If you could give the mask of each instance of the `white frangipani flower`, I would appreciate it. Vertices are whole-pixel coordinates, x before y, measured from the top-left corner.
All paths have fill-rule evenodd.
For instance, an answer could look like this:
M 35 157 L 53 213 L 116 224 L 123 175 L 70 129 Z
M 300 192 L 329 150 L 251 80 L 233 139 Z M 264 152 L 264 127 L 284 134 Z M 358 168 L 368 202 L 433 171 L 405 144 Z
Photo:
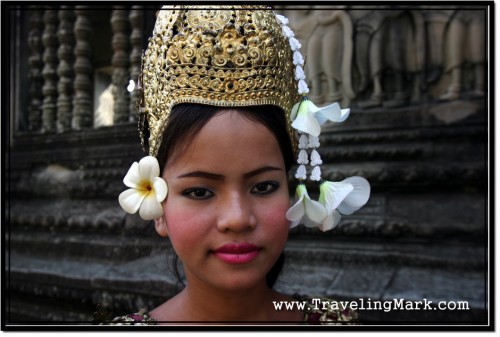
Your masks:
M 303 149 L 299 153 L 297 163 L 300 164 L 308 164 L 309 162 L 307 151 Z
M 315 166 L 312 171 L 310 177 L 311 180 L 316 181 L 320 181 L 321 179 L 321 171 L 320 166 Z
M 313 150 L 310 157 L 311 159 L 311 165 L 314 166 L 320 165 L 324 162 L 322 162 L 320 154 L 316 151 L 318 150 Z
M 293 121 L 292 125 L 295 129 L 309 134 L 313 136 L 318 137 L 321 131 L 321 125 L 327 120 L 335 122 L 342 122 L 347 118 L 349 109 L 344 109 L 345 114 L 342 114 L 342 110 L 337 102 L 328 106 L 320 108 L 315 105 L 308 98 L 304 96 L 298 104 L 298 107 L 292 109 L 297 111 L 295 120 Z
M 165 181 L 159 175 L 160 171 L 158 162 L 156 158 L 152 156 L 146 156 L 139 161 L 132 164 L 123 181 L 126 186 L 131 187 L 120 194 L 118 199 L 121 207 L 129 214 L 133 214 L 138 211 L 141 218 L 145 220 L 151 220 L 159 218 L 163 215 L 163 209 L 161 202 L 167 197 L 168 191 L 168 187 Z
M 299 165 L 295 176 L 297 180 L 298 179 L 305 180 L 307 177 L 306 173 L 306 169 L 304 165 Z
M 321 225 L 323 221 L 327 214 L 325 207 L 318 202 L 310 199 L 304 184 L 298 184 L 296 190 L 296 194 L 297 202 L 291 207 L 289 209 L 286 214 L 286 218 L 291 221 L 290 228 L 297 226 L 302 220 L 306 226 L 306 224 L 310 226 L 317 226 Z

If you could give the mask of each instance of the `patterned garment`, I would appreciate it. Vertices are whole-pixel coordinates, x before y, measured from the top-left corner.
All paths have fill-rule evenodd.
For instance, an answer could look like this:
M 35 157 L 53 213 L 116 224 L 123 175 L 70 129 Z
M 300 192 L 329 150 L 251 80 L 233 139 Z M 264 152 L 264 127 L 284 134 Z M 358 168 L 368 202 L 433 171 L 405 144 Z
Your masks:
M 305 296 L 295 295 L 293 296 L 298 302 L 305 301 L 305 307 L 303 311 L 303 322 L 308 324 L 317 325 L 349 325 L 358 324 L 358 316 L 357 312 L 349 308 L 342 308 L 338 301 L 325 298 L 319 299 Z M 151 318 L 148 311 L 145 308 L 136 313 L 117 317 L 116 317 L 110 322 L 101 323 L 101 324 L 120 325 L 157 325 L 158 323 L 155 319 Z

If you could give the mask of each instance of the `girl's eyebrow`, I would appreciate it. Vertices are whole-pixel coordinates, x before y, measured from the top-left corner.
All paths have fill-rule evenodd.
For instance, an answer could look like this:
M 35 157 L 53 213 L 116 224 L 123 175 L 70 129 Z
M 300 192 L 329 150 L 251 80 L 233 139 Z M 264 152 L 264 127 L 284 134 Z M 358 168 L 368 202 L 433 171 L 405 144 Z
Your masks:
M 214 180 L 224 180 L 225 177 L 222 175 L 208 172 L 200 171 L 192 171 L 194 172 L 190 172 L 177 176 L 177 178 L 193 178 L 191 177 L 204 178 Z M 260 174 L 265 172 L 277 170 L 279 171 L 283 171 L 283 169 L 281 168 L 270 166 L 265 166 L 249 172 L 244 174 L 244 178 L 249 178 Z

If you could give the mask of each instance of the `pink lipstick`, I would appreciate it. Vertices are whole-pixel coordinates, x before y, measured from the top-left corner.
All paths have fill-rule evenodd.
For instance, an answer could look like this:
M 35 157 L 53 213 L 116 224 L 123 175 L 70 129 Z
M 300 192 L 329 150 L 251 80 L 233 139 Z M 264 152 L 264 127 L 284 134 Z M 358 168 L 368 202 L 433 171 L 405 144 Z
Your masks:
M 224 262 L 231 264 L 241 264 L 248 263 L 255 259 L 259 255 L 260 251 L 259 247 L 249 243 L 230 243 L 222 246 L 213 251 L 214 255 L 218 258 Z

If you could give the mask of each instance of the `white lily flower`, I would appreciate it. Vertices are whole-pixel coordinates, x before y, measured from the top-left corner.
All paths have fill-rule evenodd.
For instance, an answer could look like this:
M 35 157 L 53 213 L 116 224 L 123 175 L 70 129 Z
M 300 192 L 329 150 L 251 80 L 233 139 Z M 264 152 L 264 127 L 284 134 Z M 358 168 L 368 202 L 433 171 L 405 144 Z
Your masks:
M 276 18 L 278 19 L 280 25 L 288 25 L 289 21 L 285 16 L 278 14 L 276 14 Z
M 303 68 L 299 65 L 296 66 L 295 75 L 295 80 L 299 81 L 300 80 L 305 80 L 305 74 Z
M 305 180 L 307 177 L 306 173 L 306 169 L 304 165 L 300 165 L 298 168 L 295 176 L 297 180 L 298 179 Z
M 316 151 L 318 150 L 313 150 L 310 157 L 311 159 L 311 166 L 315 166 L 320 165 L 324 162 L 322 162 L 320 154 Z
M 327 214 L 325 207 L 318 202 L 310 199 L 304 184 L 298 184 L 296 190 L 296 194 L 297 202 L 291 207 L 289 209 L 286 214 L 286 218 L 291 221 L 290 228 L 297 226 L 303 219 L 305 225 L 312 227 L 321 225 L 323 221 Z
M 325 181 L 320 186 L 320 193 L 319 202 L 324 205 L 327 211 L 327 216 L 324 220 L 321 229 L 324 231 L 334 228 L 340 221 L 340 213 L 349 215 L 363 206 L 368 201 L 370 193 L 370 186 L 366 179 L 359 177 L 350 177 L 340 182 L 331 182 Z
M 294 51 L 293 56 L 293 64 L 296 66 L 302 66 L 304 62 L 304 58 L 303 57 L 299 51 Z
M 290 46 L 292 51 L 296 51 L 300 49 L 301 47 L 301 45 L 299 41 L 294 37 L 290 37 L 289 40 Z
M 320 166 L 315 166 L 312 171 L 310 177 L 311 180 L 316 181 L 320 181 L 321 179 L 321 171 Z
M 298 103 L 297 116 L 291 126 L 298 130 L 316 137 L 321 133 L 321 125 L 328 120 L 335 122 L 342 122 L 348 117 L 349 109 L 341 109 L 339 103 L 334 103 L 328 106 L 320 108 L 315 105 L 307 97 L 303 97 L 301 101 Z
M 121 207 L 129 214 L 133 214 L 138 211 L 142 219 L 147 220 L 157 219 L 163 215 L 163 209 L 161 202 L 167 197 L 168 191 L 168 187 L 166 183 L 159 175 L 160 171 L 158 162 L 156 158 L 152 156 L 146 156 L 139 161 L 132 164 L 123 181 L 126 186 L 131 187 L 120 194 L 118 199 Z
M 312 103 L 307 97 L 303 97 L 301 101 L 294 106 L 292 110 L 292 118 L 294 114 L 294 110 L 296 111 L 294 120 L 292 124 L 292 127 L 299 131 L 315 136 L 319 136 L 321 131 L 321 127 L 318 121 L 314 116 L 314 111 L 309 107 Z
M 304 149 L 308 148 L 308 136 L 305 134 L 301 134 L 300 138 L 299 139 L 299 146 L 298 144 L 299 149 Z
M 308 155 L 306 150 L 301 150 L 299 153 L 298 159 L 297 162 L 299 164 L 308 164 L 309 162 Z

